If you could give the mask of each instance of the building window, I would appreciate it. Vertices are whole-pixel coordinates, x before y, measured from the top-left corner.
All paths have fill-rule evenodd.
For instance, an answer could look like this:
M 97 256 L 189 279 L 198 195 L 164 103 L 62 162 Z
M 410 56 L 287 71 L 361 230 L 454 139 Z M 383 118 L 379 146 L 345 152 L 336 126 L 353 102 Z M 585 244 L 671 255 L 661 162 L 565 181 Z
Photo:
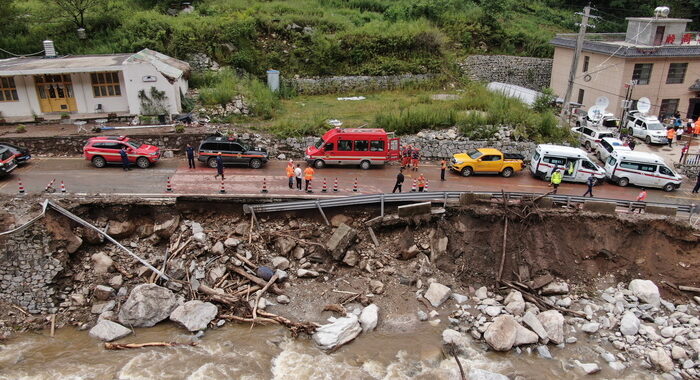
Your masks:
M 648 85 L 650 80 L 653 64 L 647 63 L 644 64 L 635 64 L 633 72 L 632 80 L 635 80 L 637 85 Z
M 589 68 L 589 66 L 590 56 L 584 56 L 583 68 L 583 72 L 587 72 Z
M 577 101 L 577 103 L 582 104 L 583 104 L 584 97 L 585 93 L 583 89 L 579 89 Z
M 121 96 L 119 76 L 118 72 L 102 72 L 98 73 L 91 73 L 91 79 L 94 97 L 102 97 Z
M 674 113 L 678 110 L 679 99 L 662 99 L 660 107 L 660 115 L 662 119 L 668 117 L 672 117 Z
M 688 64 L 686 63 L 671 63 L 669 67 L 668 75 L 667 77 L 666 84 L 681 84 L 684 82 L 684 78 L 686 73 Z
M 2 77 L 0 80 L 0 102 L 7 102 L 18 101 L 18 95 L 13 77 Z

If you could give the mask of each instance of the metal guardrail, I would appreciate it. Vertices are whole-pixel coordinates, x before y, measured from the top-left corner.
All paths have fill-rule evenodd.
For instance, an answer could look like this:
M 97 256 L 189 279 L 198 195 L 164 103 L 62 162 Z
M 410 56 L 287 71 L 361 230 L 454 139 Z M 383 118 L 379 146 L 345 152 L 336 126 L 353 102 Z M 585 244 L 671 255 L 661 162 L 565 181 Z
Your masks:
M 384 215 L 384 203 L 403 203 L 431 201 L 447 203 L 449 199 L 459 199 L 461 194 L 489 195 L 493 199 L 501 200 L 504 196 L 509 200 L 517 200 L 525 198 L 532 198 L 541 196 L 541 194 L 533 193 L 509 192 L 463 191 L 447 191 L 443 192 L 420 192 L 358 195 L 339 198 L 257 204 L 246 204 L 242 207 L 245 213 L 258 213 L 315 209 L 330 207 L 343 207 L 381 203 L 381 214 Z M 581 204 L 592 200 L 597 202 L 612 203 L 618 207 L 630 209 L 643 209 L 648 205 L 674 208 L 679 212 L 689 213 L 698 211 L 694 205 L 685 205 L 654 202 L 639 202 L 626 200 L 603 198 L 593 198 L 565 195 L 549 195 L 542 197 L 550 199 L 556 204 L 566 205 Z
M 694 153 L 686 153 L 681 161 L 682 166 L 683 165 L 694 166 L 700 166 L 700 154 Z

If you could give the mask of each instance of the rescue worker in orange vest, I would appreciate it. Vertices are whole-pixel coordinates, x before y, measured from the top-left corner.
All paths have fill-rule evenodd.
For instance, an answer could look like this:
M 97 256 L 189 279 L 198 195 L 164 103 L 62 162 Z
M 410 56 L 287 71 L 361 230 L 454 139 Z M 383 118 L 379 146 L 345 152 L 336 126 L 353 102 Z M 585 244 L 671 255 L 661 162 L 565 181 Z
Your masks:
M 673 140 L 675 139 L 676 133 L 675 129 L 672 127 L 667 129 L 667 138 L 669 147 L 672 147 Z
M 636 199 L 636 202 L 645 202 L 645 201 L 647 197 L 647 193 L 645 188 L 642 188 Z M 632 208 L 631 212 L 637 211 L 640 213 L 642 213 L 644 207 L 640 206 Z
M 418 192 L 423 192 L 425 187 L 426 180 L 423 174 L 421 173 L 419 177 L 417 179 Z
M 305 186 L 305 190 L 306 192 L 310 192 L 309 190 L 309 186 L 313 178 L 314 173 L 314 169 L 309 164 L 304 171 Z
M 693 132 L 693 137 L 697 137 L 697 135 L 700 135 L 700 118 L 699 116 L 694 125 Z
M 447 167 L 447 163 L 445 159 L 442 159 L 441 164 L 441 172 L 440 177 L 441 181 L 445 181 L 445 174 Z
M 402 163 L 402 168 L 404 168 L 409 165 L 409 161 L 411 149 L 410 145 L 405 145 L 407 146 L 404 146 L 401 153 L 402 154 L 402 158 L 401 165 Z
M 412 152 L 411 160 L 412 168 L 413 171 L 417 171 L 418 169 L 420 156 L 420 152 L 418 148 L 415 148 Z
M 293 163 L 290 159 L 290 162 L 286 168 L 286 174 L 288 178 L 288 183 L 289 189 L 293 189 L 294 185 L 294 176 L 295 178 Z

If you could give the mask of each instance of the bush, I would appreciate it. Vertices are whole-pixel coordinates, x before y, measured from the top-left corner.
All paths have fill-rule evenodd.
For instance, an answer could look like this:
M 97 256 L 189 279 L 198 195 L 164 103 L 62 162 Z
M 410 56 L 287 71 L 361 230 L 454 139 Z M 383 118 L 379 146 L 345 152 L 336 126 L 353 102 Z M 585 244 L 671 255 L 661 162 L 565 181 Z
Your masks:
M 308 136 L 320 136 L 328 130 L 328 126 L 326 123 L 327 117 L 320 115 L 314 116 L 312 121 L 303 122 L 298 124 L 292 121 L 283 121 L 272 126 L 272 127 L 268 130 L 279 138 L 301 137 Z
M 22 124 L 20 124 L 16 126 L 16 133 L 25 133 L 26 131 L 26 126 Z
M 249 76 L 238 76 L 231 68 L 224 68 L 217 72 L 211 72 L 197 75 L 194 81 L 198 86 L 203 86 L 200 90 L 199 98 L 201 103 L 205 105 L 219 105 L 224 106 L 230 102 L 237 96 L 242 96 L 248 101 L 250 110 L 252 115 L 261 117 L 264 119 L 269 119 L 273 117 L 276 109 L 279 107 L 279 99 L 278 95 L 269 90 L 266 84 L 256 78 Z
M 399 134 L 413 134 L 418 132 L 423 129 L 441 129 L 451 127 L 455 125 L 457 118 L 457 114 L 456 110 L 449 108 L 444 108 L 432 107 L 425 105 L 416 105 L 403 110 L 377 114 L 375 118 L 375 126 Z
M 179 124 L 174 127 L 174 131 L 177 133 L 184 133 L 185 129 L 185 126 L 181 124 Z

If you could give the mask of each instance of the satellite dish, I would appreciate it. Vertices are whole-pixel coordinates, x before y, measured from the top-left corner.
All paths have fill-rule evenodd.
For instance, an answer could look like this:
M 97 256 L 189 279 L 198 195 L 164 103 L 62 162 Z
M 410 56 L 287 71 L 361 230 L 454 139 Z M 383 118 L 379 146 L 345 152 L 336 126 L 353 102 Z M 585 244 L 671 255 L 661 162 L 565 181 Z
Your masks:
M 646 97 L 641 97 L 637 102 L 637 110 L 641 112 L 642 114 L 646 114 L 651 108 L 651 104 L 650 99 Z
M 605 109 L 609 106 L 610 103 L 608 98 L 604 96 L 601 96 L 596 99 L 595 104 L 597 106 L 599 106 Z
M 593 121 L 598 121 L 602 119 L 605 113 L 605 107 L 601 107 L 600 105 L 595 105 L 590 108 L 587 113 L 590 120 Z

